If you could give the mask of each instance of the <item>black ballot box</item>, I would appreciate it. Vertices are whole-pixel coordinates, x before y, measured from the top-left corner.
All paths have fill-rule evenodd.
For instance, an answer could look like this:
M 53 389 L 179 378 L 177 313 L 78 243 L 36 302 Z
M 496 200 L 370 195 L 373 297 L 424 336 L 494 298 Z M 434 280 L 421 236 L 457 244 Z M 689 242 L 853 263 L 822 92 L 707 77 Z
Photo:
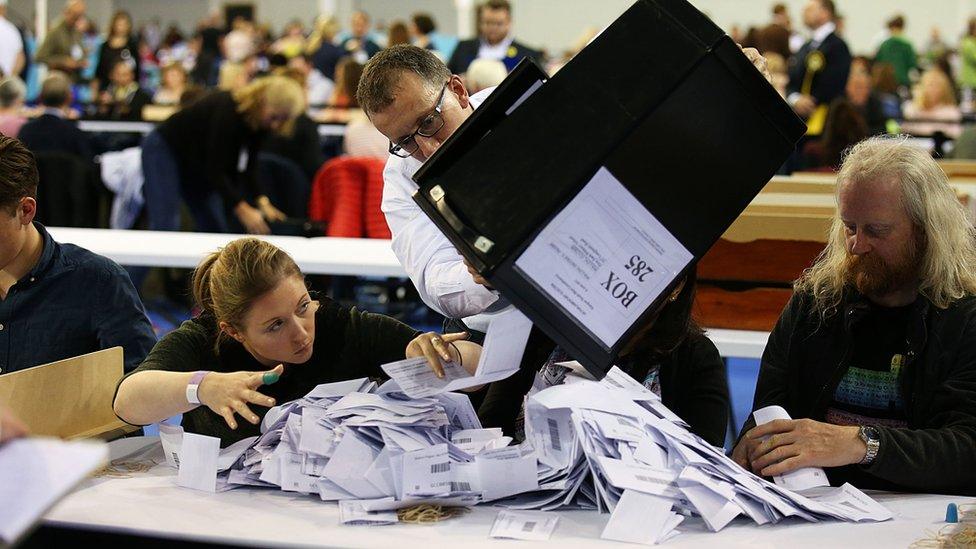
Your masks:
M 790 154 L 806 128 L 735 43 L 708 18 L 684 0 L 639 0 L 548 81 L 538 68 L 521 65 L 414 175 L 419 187 L 414 199 L 467 260 L 507 299 L 593 373 L 601 377 L 636 330 L 650 319 L 689 269 L 730 226 Z

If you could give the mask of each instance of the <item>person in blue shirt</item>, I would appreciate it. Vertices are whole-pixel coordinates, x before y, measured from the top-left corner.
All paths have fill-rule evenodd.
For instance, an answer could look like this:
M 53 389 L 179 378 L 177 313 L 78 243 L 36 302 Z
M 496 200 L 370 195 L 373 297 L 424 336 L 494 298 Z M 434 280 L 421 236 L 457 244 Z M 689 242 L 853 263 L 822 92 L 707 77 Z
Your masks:
M 125 371 L 131 370 L 140 364 L 157 341 L 140 299 L 126 272 L 113 261 L 76 246 L 56 242 L 42 225 L 36 222 L 38 173 L 34 156 L 20 141 L 0 135 L 0 375 L 116 346 L 123 346 Z

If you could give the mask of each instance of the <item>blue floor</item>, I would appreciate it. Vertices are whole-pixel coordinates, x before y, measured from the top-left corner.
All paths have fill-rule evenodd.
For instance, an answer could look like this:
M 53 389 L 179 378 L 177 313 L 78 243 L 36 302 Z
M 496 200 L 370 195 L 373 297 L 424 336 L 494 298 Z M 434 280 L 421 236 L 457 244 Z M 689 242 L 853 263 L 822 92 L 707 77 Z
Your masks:
M 726 364 L 732 411 L 730 438 L 725 446 L 729 447 L 751 411 L 760 364 L 759 359 L 727 358 Z

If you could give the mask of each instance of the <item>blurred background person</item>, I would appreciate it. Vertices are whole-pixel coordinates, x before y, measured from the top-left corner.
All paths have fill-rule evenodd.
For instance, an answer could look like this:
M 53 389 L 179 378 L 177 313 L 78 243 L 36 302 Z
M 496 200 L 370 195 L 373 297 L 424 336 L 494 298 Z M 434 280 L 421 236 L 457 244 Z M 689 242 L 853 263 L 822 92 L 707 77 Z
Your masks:
M 904 34 L 905 24 L 905 18 L 900 14 L 888 21 L 887 26 L 890 35 L 879 47 L 875 56 L 875 62 L 882 62 L 891 64 L 895 72 L 895 78 L 900 86 L 907 87 L 911 86 L 912 80 L 911 75 L 918 68 L 917 55 L 913 45 Z
M 340 45 L 347 55 L 351 55 L 359 64 L 364 64 L 382 48 L 371 38 L 370 33 L 371 22 L 368 14 L 363 11 L 354 11 L 350 19 L 350 35 L 343 40 Z
M 141 120 L 143 107 L 152 103 L 152 96 L 140 87 L 135 77 L 134 64 L 125 60 L 119 60 L 112 69 L 110 75 L 110 82 L 107 88 L 99 95 L 97 112 L 99 117 L 111 120 L 134 121 Z
M 0 81 L 0 134 L 10 137 L 17 137 L 21 128 L 28 120 L 24 115 L 24 108 L 26 92 L 26 85 L 18 76 L 9 76 Z
M 138 44 L 133 32 L 133 24 L 130 14 L 125 11 L 121 10 L 114 13 L 109 26 L 107 37 L 100 47 L 98 53 L 98 62 L 95 69 L 93 87 L 95 92 L 100 92 L 106 89 L 109 85 L 111 69 L 120 61 L 131 62 L 137 79 L 141 73 L 141 67 L 138 52 Z
M 339 24 L 333 16 L 323 16 L 316 19 L 315 27 L 307 43 L 306 52 L 310 56 L 314 68 L 331 81 L 335 82 L 336 67 L 341 59 L 345 56 L 345 50 L 333 42 L 339 31 Z
M 956 100 L 955 93 L 950 80 L 942 70 L 935 68 L 930 68 L 923 74 L 912 101 L 906 102 L 903 107 L 903 112 L 905 121 L 902 127 L 903 131 L 916 135 L 927 136 L 940 132 L 951 138 L 958 137 L 962 130 L 961 123 L 961 111 Z
M 236 63 L 242 62 L 246 58 L 254 53 L 256 49 L 256 34 L 254 24 L 250 21 L 242 17 L 236 17 L 233 22 L 231 31 L 224 37 L 223 44 L 223 49 L 224 57 L 227 62 Z
M 161 73 L 161 85 L 157 90 L 153 97 L 153 103 L 163 105 L 175 105 L 179 104 L 180 100 L 188 85 L 188 73 L 180 63 L 169 63 L 162 68 Z
M 401 44 L 411 44 L 411 38 L 409 30 L 406 23 L 401 20 L 395 20 L 390 26 L 388 32 L 387 47 L 390 47 Z
M 80 71 L 88 66 L 82 42 L 82 36 L 76 27 L 78 20 L 85 15 L 86 5 L 83 0 L 69 0 L 64 7 L 61 18 L 48 33 L 36 54 L 36 60 L 40 63 L 46 64 L 49 70 L 60 71 L 73 81 L 78 79 Z
M 279 53 L 289 59 L 304 53 L 306 48 L 306 41 L 304 25 L 300 20 L 296 19 L 291 21 L 286 25 L 280 38 L 273 43 L 269 50 L 270 53 Z
M 18 76 L 24 68 L 27 62 L 22 35 L 18 28 L 7 19 L 7 0 L 1 0 L 0 5 L 0 70 L 3 76 Z
M 880 100 L 873 91 L 871 85 L 871 78 L 865 70 L 852 70 L 846 88 L 846 98 L 862 117 L 867 127 L 868 135 L 876 135 L 886 133 L 889 118 L 885 116 L 884 107 Z
M 503 62 L 509 71 L 524 57 L 530 57 L 541 65 L 543 61 L 541 52 L 528 47 L 517 41 L 512 34 L 511 4 L 506 0 L 488 0 L 478 6 L 478 37 L 461 41 L 456 48 L 447 64 L 450 71 L 454 74 L 464 74 L 473 60 L 482 58 L 495 59 Z
M 232 91 L 240 89 L 248 85 L 251 79 L 247 66 L 243 63 L 238 63 L 224 62 L 220 67 L 217 88 L 222 91 Z
M 971 90 L 976 89 L 976 16 L 968 20 L 967 31 L 958 46 L 961 70 L 960 75 L 960 83 L 962 87 Z
M 508 73 L 507 69 L 501 61 L 490 59 L 477 59 L 471 63 L 465 76 L 465 84 L 469 94 L 474 94 L 485 89 L 497 86 L 504 80 Z
M 868 129 L 866 123 L 856 107 L 846 98 L 838 98 L 831 104 L 823 132 L 819 139 L 805 143 L 804 149 L 804 164 L 803 169 L 807 171 L 830 172 L 836 172 L 840 166 L 843 152 L 850 147 L 866 138 L 868 134 Z

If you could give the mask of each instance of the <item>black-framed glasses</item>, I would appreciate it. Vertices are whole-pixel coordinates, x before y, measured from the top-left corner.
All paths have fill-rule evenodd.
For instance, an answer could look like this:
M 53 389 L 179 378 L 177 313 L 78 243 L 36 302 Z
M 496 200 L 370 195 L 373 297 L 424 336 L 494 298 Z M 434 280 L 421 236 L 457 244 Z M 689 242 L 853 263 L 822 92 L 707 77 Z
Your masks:
M 431 113 L 423 119 L 416 130 L 409 135 L 401 139 L 396 143 L 390 142 L 388 151 L 389 153 L 402 158 L 407 158 L 417 151 L 419 145 L 415 136 L 432 137 L 443 128 L 444 124 L 442 113 L 443 104 L 448 81 L 444 85 L 441 90 L 436 104 Z

